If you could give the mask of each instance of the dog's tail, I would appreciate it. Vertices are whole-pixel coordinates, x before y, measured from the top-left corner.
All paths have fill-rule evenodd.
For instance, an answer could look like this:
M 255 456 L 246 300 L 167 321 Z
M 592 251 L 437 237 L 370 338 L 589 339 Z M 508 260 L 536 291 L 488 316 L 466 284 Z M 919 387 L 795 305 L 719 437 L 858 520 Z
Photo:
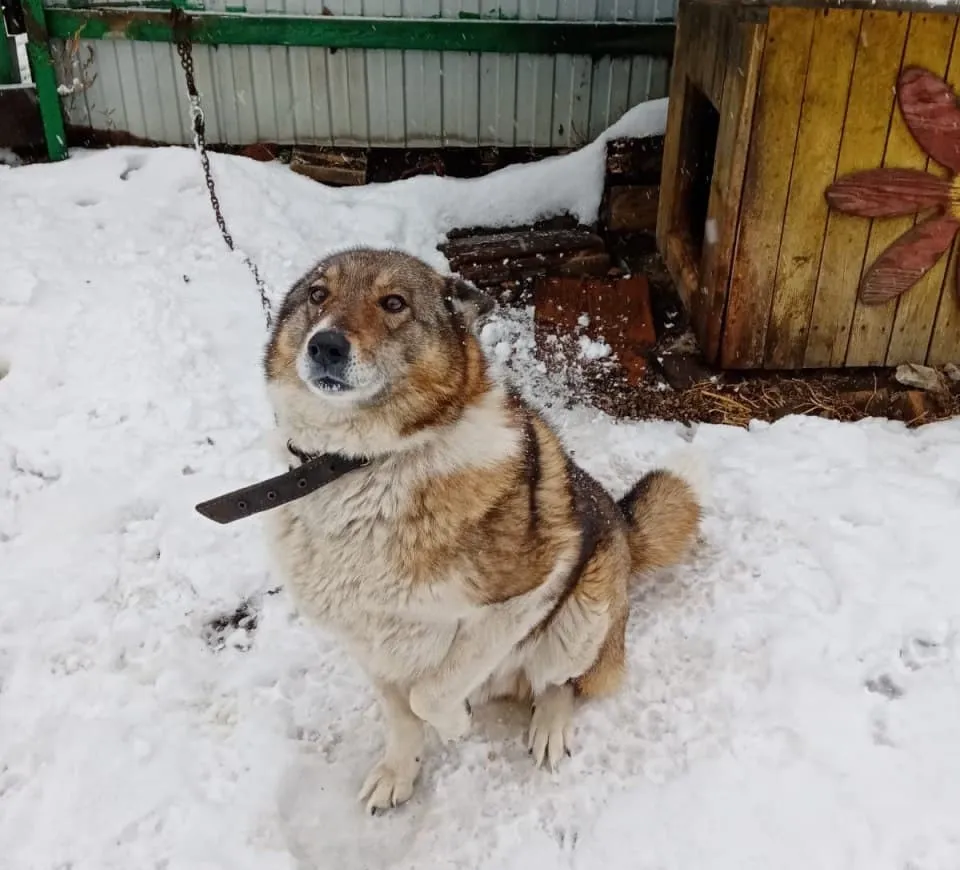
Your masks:
M 629 523 L 629 542 L 633 573 L 650 571 L 676 564 L 685 556 L 697 534 L 701 516 L 701 495 L 704 491 L 705 469 L 701 459 L 691 452 L 666 463 L 665 467 L 646 473 L 617 504 Z

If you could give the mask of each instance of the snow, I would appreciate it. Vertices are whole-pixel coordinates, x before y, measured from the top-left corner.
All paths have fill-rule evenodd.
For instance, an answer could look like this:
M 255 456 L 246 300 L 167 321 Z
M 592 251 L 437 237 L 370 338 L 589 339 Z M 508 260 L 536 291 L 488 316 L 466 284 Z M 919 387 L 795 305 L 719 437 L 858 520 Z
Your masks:
M 227 252 L 212 219 L 195 154 L 179 149 L 78 152 L 65 164 L 0 170 L 0 498 L 0 852 L 4 870 L 308 870 L 312 868 L 575 868 L 579 870 L 811 870 L 955 870 L 960 864 L 959 660 L 960 601 L 955 540 L 960 523 L 960 420 L 912 430 L 882 420 L 845 425 L 800 417 L 742 429 L 614 421 L 587 407 L 568 407 L 559 385 L 533 357 L 530 312 L 499 316 L 482 331 L 490 356 L 542 405 L 580 461 L 618 494 L 654 463 L 691 446 L 709 461 L 711 482 L 702 538 L 690 563 L 635 588 L 629 640 L 630 675 L 622 694 L 579 712 L 573 755 L 555 775 L 534 770 L 521 742 L 523 717 L 509 706 L 479 711 L 472 735 L 456 746 L 431 748 L 418 794 L 409 806 L 383 818 L 366 817 L 354 795 L 381 746 L 379 715 L 366 680 L 331 638 L 297 618 L 268 566 L 256 519 L 221 528 L 196 515 L 195 502 L 276 471 L 262 443 L 271 422 L 258 371 L 264 332 L 255 287 L 241 259 Z M 350 244 L 399 245 L 445 267 L 435 243 L 453 226 L 529 219 L 561 207 L 587 218 L 596 211 L 603 150 L 594 144 L 575 155 L 469 182 L 430 178 L 362 189 L 330 190 L 277 166 L 218 156 L 213 161 L 227 220 L 240 248 L 258 263 L 276 298 L 300 270 L 327 251 Z M 244 624 L 207 625 L 248 601 Z M 649 107 L 621 122 L 643 129 Z
M 595 360 L 607 357 L 611 354 L 612 350 L 610 346 L 606 341 L 601 339 L 593 340 L 585 335 L 581 334 L 578 338 L 580 358 L 586 360 Z
M 0 148 L 0 166 L 15 167 L 20 165 L 21 161 L 17 154 L 10 149 L 6 148 Z

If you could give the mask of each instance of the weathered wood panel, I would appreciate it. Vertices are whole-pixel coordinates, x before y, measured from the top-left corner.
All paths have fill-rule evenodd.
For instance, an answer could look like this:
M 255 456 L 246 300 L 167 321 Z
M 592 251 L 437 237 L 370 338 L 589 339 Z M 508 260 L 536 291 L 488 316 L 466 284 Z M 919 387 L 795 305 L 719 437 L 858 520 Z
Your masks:
M 898 305 L 897 300 L 878 305 L 869 305 L 858 299 L 856 303 L 845 364 L 849 366 L 883 365 L 886 361 Z M 910 15 L 908 33 L 901 66 L 920 65 L 941 76 L 945 74 L 951 53 L 956 22 L 952 16 L 927 13 Z M 928 159 L 913 139 L 900 113 L 897 109 L 892 115 L 883 166 L 926 169 Z M 915 217 L 875 219 L 870 230 L 865 266 L 869 268 L 885 249 L 915 224 Z M 927 297 L 932 293 L 927 282 L 934 281 L 938 296 L 943 273 L 929 274 L 909 292 Z M 896 76 L 886 82 L 888 88 L 896 84 Z
M 931 336 L 927 359 L 928 365 L 941 366 L 949 362 L 960 363 L 960 278 L 960 269 L 958 269 L 958 250 L 960 243 L 955 241 L 949 258 L 941 288 L 939 303 Z M 955 35 L 952 55 L 946 80 L 956 93 L 960 93 L 960 31 Z
M 859 41 L 862 12 L 849 10 L 820 10 L 815 13 L 813 40 L 805 87 L 799 130 L 778 261 L 767 341 L 765 364 L 773 368 L 797 368 L 802 367 L 829 209 L 822 192 L 834 179 L 856 52 Z
M 883 160 L 894 97 L 893 84 L 898 73 L 909 22 L 907 15 L 864 11 L 837 167 L 837 176 L 877 167 Z M 870 230 L 870 222 L 832 210 L 829 215 L 803 364 L 808 367 L 838 367 L 845 363 L 851 323 Z
M 715 79 L 716 63 L 717 57 L 722 48 L 719 36 L 718 19 L 724 12 L 718 7 L 706 6 L 701 8 L 702 14 L 698 35 L 698 43 L 696 50 L 699 61 L 699 70 L 698 83 L 701 89 L 715 106 L 719 106 L 721 95 L 716 87 Z
M 896 311 L 885 364 L 893 366 L 906 362 L 920 362 L 926 359 L 942 293 L 948 258 L 944 256 L 938 258 L 936 263 L 925 276 L 896 300 Z M 935 134 L 935 122 L 924 126 L 926 135 L 921 132 L 921 138 L 929 152 L 952 164 L 959 162 L 955 144 L 957 140 L 956 130 L 949 131 L 952 135 L 944 136 Z M 952 28 L 947 21 L 941 30 L 950 32 L 950 45 L 947 49 L 948 59 L 955 53 L 957 26 L 954 18 Z M 946 178 L 948 171 L 935 161 L 927 159 L 927 172 Z M 953 64 L 951 60 L 942 72 L 946 75 Z M 951 107 L 955 110 L 952 95 L 946 95 L 951 101 Z M 937 148 L 940 142 L 946 143 L 947 148 Z M 930 116 L 927 122 L 933 122 L 937 116 Z
M 667 241 L 675 229 L 675 212 L 677 188 L 677 175 L 680 157 L 680 143 L 685 97 L 689 52 L 685 49 L 688 31 L 694 7 L 685 2 L 680 7 L 676 27 L 676 49 L 671 74 L 668 107 L 664 138 L 664 148 L 657 222 L 657 241 L 659 249 L 674 280 L 685 306 L 690 307 L 689 290 L 680 279 L 681 264 L 677 261 Z
M 928 365 L 939 366 L 951 362 L 960 364 L 960 268 L 958 264 L 958 245 L 955 243 L 950 255 L 938 311 L 927 359 Z
M 700 285 L 689 309 L 705 358 L 712 363 L 717 361 L 737 231 L 756 92 L 766 33 L 766 25 L 736 22 L 731 15 L 727 24 L 725 61 L 727 68 L 721 99 L 721 115 L 707 221 L 715 230 L 715 238 L 707 240 L 700 266 Z
M 726 76 L 730 68 L 729 57 L 731 43 L 735 38 L 733 31 L 736 22 L 735 17 L 729 10 L 717 6 L 712 24 L 713 38 L 717 44 L 717 48 L 715 52 L 714 65 L 710 94 L 715 104 L 719 108 L 721 104 Z
M 727 68 L 727 54 L 726 49 L 730 37 L 725 33 L 724 22 L 735 20 L 735 14 L 733 10 L 710 4 L 692 3 L 684 11 L 686 18 L 686 28 L 683 40 L 676 42 L 685 56 L 687 79 L 706 95 L 714 106 L 719 107 Z
M 785 211 L 796 144 L 815 17 L 808 9 L 777 8 L 770 10 L 743 197 L 740 233 L 735 255 L 721 354 L 722 365 L 729 368 L 754 368 L 762 365 Z

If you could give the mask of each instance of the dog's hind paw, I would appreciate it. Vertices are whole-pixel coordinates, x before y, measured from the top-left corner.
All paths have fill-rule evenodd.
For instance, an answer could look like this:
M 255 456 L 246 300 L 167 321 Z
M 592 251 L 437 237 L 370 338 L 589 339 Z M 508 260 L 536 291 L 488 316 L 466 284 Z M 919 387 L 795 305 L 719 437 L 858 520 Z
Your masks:
M 357 797 L 365 806 L 370 814 L 396 807 L 409 800 L 413 793 L 414 785 L 420 764 L 404 765 L 396 765 L 383 761 L 375 766 L 367 777 Z
M 555 770 L 565 755 L 570 755 L 569 744 L 569 729 L 572 717 L 574 701 L 572 687 L 567 684 L 562 686 L 552 686 L 536 697 L 528 735 L 527 746 L 537 766 L 542 767 L 546 761 L 551 769 Z

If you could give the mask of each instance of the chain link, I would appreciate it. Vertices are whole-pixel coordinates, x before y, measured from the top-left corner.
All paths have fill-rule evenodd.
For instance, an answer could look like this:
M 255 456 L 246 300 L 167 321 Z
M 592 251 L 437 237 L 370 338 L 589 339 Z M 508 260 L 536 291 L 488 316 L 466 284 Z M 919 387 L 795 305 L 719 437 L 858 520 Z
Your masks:
M 227 227 L 216 190 L 205 140 L 205 121 L 195 80 L 192 46 L 188 36 L 184 35 L 177 40 L 177 50 L 185 76 L 190 105 L 194 145 L 200 159 L 211 204 L 222 236 L 228 248 L 232 251 L 236 250 L 234 240 Z M 261 277 L 256 265 L 241 251 L 240 255 L 252 274 L 258 289 L 268 331 L 272 325 L 272 313 L 265 283 Z M 186 34 L 186 28 L 180 29 L 183 22 L 183 12 L 175 6 L 172 12 L 175 34 L 179 29 L 182 34 Z

